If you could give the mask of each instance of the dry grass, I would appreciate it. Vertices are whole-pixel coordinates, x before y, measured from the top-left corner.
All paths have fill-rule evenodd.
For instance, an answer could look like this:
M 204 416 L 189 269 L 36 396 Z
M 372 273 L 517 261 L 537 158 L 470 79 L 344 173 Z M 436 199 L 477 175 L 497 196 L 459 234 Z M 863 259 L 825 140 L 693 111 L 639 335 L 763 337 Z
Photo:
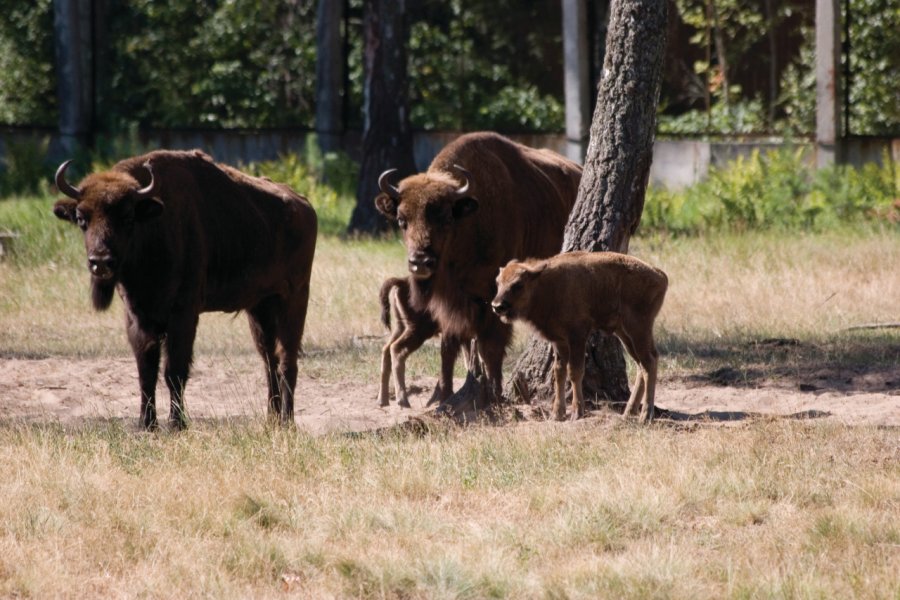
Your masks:
M 398 435 L 312 438 L 295 432 L 272 431 L 253 424 L 221 424 L 180 435 L 136 435 L 113 423 L 75 432 L 41 427 L 0 429 L 0 595 L 34 597 L 255 597 L 468 598 L 751 598 L 755 597 L 888 598 L 900 594 L 900 446 L 896 431 L 763 420 L 737 429 L 639 427 L 597 419 L 577 426 L 540 424 L 498 429 L 438 430 L 421 437 Z
M 421 435 L 316 436 L 268 429 L 258 422 L 199 423 L 186 434 L 139 434 L 119 422 L 97 422 L 81 429 L 5 424 L 0 433 L 0 597 L 89 597 L 542 598 L 899 598 L 900 590 L 900 438 L 897 431 L 785 420 L 746 421 L 737 426 L 638 427 L 602 417 L 577 425 L 538 424 L 431 431 Z M 758 368 L 760 376 L 834 362 L 897 370 L 900 346 L 897 332 L 840 332 L 856 322 L 900 321 L 900 235 L 880 233 L 779 237 L 773 234 L 667 241 L 636 240 L 632 252 L 668 270 L 672 285 L 657 327 L 664 357 L 662 378 L 689 376 L 729 364 Z M 377 371 L 379 325 L 376 291 L 384 277 L 403 272 L 403 250 L 394 242 L 343 242 L 324 238 L 319 246 L 301 377 L 370 381 Z M 0 262 L 0 356 L 128 356 L 119 308 L 99 316 L 90 309 L 85 270 L 71 263 L 24 268 Z M 236 360 L 254 355 L 243 316 L 205 315 L 196 352 Z M 413 374 L 435 373 L 435 349 L 426 348 L 408 363 Z M 790 353 L 757 342 L 769 337 L 795 340 L 803 351 Z

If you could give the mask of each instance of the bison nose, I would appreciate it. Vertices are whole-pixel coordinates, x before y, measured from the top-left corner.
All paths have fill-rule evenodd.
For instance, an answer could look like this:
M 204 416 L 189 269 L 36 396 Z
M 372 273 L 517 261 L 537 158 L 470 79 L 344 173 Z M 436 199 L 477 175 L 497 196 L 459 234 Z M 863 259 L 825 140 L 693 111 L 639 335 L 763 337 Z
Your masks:
M 91 255 L 88 257 L 89 267 L 93 276 L 99 279 L 109 279 L 113 276 L 116 263 L 114 259 L 107 255 Z
M 495 313 L 499 315 L 504 315 L 509 311 L 510 305 L 507 301 L 502 301 L 496 302 L 496 301 L 492 303 L 492 307 Z
M 425 278 L 429 277 L 433 272 L 436 266 L 437 261 L 435 257 L 428 253 L 419 251 L 410 255 L 408 259 L 408 267 L 411 273 L 416 277 Z

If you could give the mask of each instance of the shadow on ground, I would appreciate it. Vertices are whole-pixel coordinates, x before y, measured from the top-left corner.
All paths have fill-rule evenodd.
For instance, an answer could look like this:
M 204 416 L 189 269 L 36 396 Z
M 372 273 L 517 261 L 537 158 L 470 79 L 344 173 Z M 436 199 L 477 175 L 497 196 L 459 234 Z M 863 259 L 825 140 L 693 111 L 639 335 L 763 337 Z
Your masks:
M 757 388 L 764 385 L 813 393 L 822 391 L 900 393 L 900 333 L 843 333 L 831 338 L 809 341 L 787 338 L 772 338 L 735 341 L 725 341 L 720 344 L 691 342 L 670 337 L 661 349 L 663 359 L 662 376 L 669 380 L 681 381 L 687 385 L 712 385 L 742 388 Z M 676 365 L 675 372 L 666 373 L 666 364 Z

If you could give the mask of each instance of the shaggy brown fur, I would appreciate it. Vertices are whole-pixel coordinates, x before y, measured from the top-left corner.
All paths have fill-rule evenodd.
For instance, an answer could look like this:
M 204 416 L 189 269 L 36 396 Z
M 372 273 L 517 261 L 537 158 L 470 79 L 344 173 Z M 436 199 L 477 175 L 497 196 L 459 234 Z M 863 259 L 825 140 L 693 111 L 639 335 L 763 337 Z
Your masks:
M 493 310 L 508 323 L 519 318 L 528 323 L 553 345 L 557 357 L 554 366 L 556 390 L 553 412 L 558 421 L 565 418 L 565 387 L 566 367 L 573 391 L 571 419 L 578 419 L 584 415 L 583 379 L 586 341 L 592 331 L 597 330 L 616 335 L 639 367 L 633 390 L 625 411 L 626 416 L 636 411 L 638 398 L 642 398 L 640 419 L 642 423 L 653 418 L 655 386 L 657 377 L 658 352 L 653 337 L 653 323 L 663 303 L 668 284 L 666 273 L 631 256 L 609 252 L 572 252 L 558 255 L 545 260 L 510 261 L 497 276 L 497 293 L 492 303 Z
M 408 278 L 389 278 L 384 282 L 380 291 L 381 317 L 383 325 L 391 331 L 391 335 L 382 352 L 381 383 L 378 399 L 381 406 L 389 406 L 389 385 L 392 374 L 394 379 L 395 396 L 399 407 L 410 407 L 405 381 L 405 365 L 407 358 L 427 341 L 439 333 L 439 326 L 424 307 L 419 309 L 414 303 Z M 453 393 L 453 368 L 459 353 L 461 342 L 456 338 L 444 335 L 441 339 L 441 376 L 427 405 L 446 400 Z
M 462 340 L 476 338 L 489 382 L 488 401 L 500 398 L 502 384 L 502 362 L 513 330 L 490 310 L 489 303 L 494 294 L 494 278 L 498 269 L 513 257 L 548 257 L 560 250 L 566 221 L 576 198 L 582 169 L 575 163 L 550 151 L 532 149 L 493 133 L 464 134 L 442 150 L 426 172 L 405 178 L 397 187 L 379 195 L 375 203 L 382 213 L 397 222 L 403 232 L 413 284 L 413 294 L 427 299 L 427 308 L 444 333 Z M 465 193 L 459 191 L 467 182 Z
M 165 380 L 171 396 L 170 421 L 178 428 L 186 426 L 183 399 L 200 312 L 246 310 L 254 340 L 267 369 L 270 415 L 293 423 L 293 404 L 298 355 L 307 311 L 310 278 L 317 233 L 317 215 L 307 200 L 287 187 L 214 162 L 205 153 L 161 150 L 121 161 L 108 171 L 89 175 L 75 188 L 69 188 L 61 166 L 61 191 L 70 196 L 55 203 L 54 215 L 78 225 L 84 232 L 94 305 L 99 311 L 109 307 L 115 289 L 125 304 L 127 331 L 137 364 L 141 391 L 141 424 L 146 428 L 156 428 L 155 392 L 162 346 L 166 350 Z

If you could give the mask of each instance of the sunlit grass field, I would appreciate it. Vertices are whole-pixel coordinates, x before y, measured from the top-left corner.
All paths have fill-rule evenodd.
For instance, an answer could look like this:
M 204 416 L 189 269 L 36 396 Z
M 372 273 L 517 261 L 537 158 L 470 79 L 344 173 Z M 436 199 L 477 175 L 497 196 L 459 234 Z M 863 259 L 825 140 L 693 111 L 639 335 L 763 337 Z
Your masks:
M 137 434 L 131 423 L 101 421 L 75 426 L 5 422 L 0 418 L 0 597 L 600 598 L 900 598 L 900 430 L 789 420 L 749 420 L 736 426 L 655 424 L 647 428 L 602 417 L 575 424 L 535 423 L 316 437 L 251 421 L 198 423 L 186 433 Z M 847 330 L 856 324 L 900 322 L 900 236 L 895 229 L 860 229 L 816 234 L 766 233 L 632 241 L 632 253 L 668 271 L 671 286 L 656 328 L 663 359 L 660 382 L 714 370 L 725 361 L 770 369 L 833 362 L 900 370 L 898 330 Z M 0 359 L 57 356 L 73 358 L 129 356 L 118 300 L 109 313 L 94 313 L 91 306 L 79 232 L 54 220 L 43 200 L 28 235 L 0 265 Z M 384 277 L 404 273 L 403 247 L 396 240 L 350 241 L 325 236 L 318 245 L 301 376 L 353 383 L 376 377 L 381 336 L 376 293 Z M 257 361 L 243 315 L 203 316 L 196 353 Z M 800 340 L 806 350 L 792 359 L 755 349 L 754 342 L 774 338 Z M 429 345 L 409 361 L 412 374 L 436 374 L 436 350 Z M 513 357 L 526 339 L 523 329 L 513 345 Z

